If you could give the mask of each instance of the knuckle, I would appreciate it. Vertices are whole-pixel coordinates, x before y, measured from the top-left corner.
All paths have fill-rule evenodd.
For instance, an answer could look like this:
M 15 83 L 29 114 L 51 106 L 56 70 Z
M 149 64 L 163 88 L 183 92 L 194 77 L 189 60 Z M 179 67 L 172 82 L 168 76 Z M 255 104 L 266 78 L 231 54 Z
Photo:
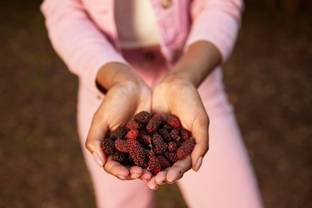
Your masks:
M 85 145 L 86 149 L 88 149 L 91 153 L 93 150 L 93 144 L 92 143 L 88 138 L 85 143 Z
M 112 174 L 113 174 L 112 170 L 114 166 L 110 161 L 109 159 L 105 165 L 104 164 L 104 169 L 107 173 Z
M 103 168 L 104 170 L 105 171 L 110 174 L 111 174 L 108 163 L 110 162 L 107 162 L 104 166 Z

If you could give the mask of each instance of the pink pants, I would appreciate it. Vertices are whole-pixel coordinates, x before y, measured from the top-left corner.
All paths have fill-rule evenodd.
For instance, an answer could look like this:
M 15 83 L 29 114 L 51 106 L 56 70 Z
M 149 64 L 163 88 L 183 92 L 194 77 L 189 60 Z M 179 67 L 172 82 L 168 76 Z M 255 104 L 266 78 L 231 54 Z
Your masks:
M 198 208 L 258 208 L 262 206 L 254 174 L 245 149 L 233 112 L 232 108 L 228 102 L 223 88 L 222 79 L 222 71 L 218 67 L 202 84 L 199 88 L 199 91 L 210 119 L 209 133 L 210 137 L 210 148 L 205 158 L 202 166 L 198 173 L 189 170 L 178 183 L 184 198 L 189 207 Z M 102 101 L 80 84 L 79 90 L 78 107 L 78 123 L 80 139 L 85 159 L 94 185 L 97 204 L 98 208 L 148 208 L 153 207 L 153 194 L 143 182 L 139 180 L 127 181 L 122 181 L 108 174 L 95 163 L 89 152 L 84 148 L 84 144 L 93 114 Z M 164 73 L 168 70 L 165 66 L 163 58 L 156 52 L 153 53 L 137 51 L 124 52 L 124 56 L 132 65 L 134 69 L 150 86 L 154 85 L 156 81 L 162 77 Z

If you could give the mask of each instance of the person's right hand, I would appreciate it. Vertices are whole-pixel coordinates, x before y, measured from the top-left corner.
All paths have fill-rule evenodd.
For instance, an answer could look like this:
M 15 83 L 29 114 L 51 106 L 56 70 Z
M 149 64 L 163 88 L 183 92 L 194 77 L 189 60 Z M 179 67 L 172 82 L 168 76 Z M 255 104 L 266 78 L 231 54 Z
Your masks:
M 85 143 L 86 147 L 91 153 L 98 164 L 103 167 L 105 171 L 123 180 L 141 178 L 144 180 L 149 180 L 151 176 L 149 172 L 144 172 L 142 168 L 134 166 L 129 169 L 117 162 L 106 156 L 101 149 L 101 142 L 109 130 L 115 130 L 120 125 L 124 124 L 135 114 L 143 110 L 150 111 L 151 105 L 151 92 L 149 88 L 141 78 L 130 70 L 129 67 L 123 64 L 114 63 L 105 65 L 98 73 L 97 78 L 98 83 L 108 91 L 99 107 L 94 115 L 88 135 Z

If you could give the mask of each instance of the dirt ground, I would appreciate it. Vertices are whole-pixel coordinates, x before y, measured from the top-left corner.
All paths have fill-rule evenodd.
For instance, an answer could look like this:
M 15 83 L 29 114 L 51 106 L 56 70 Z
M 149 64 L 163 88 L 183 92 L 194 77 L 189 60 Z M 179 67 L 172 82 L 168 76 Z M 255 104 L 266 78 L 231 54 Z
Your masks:
M 21 208 L 40 207 L 44 208 L 95 207 L 91 184 L 81 153 L 76 131 L 76 122 L 77 78 L 68 72 L 62 62 L 53 51 L 49 43 L 40 13 L 38 3 L 22 3 L 16 1 L 4 2 L 0 9 L 0 44 L 0 152 L 0 207 Z M 268 10 L 247 8 L 241 31 L 233 55 L 225 66 L 224 78 L 231 102 L 235 107 L 237 117 L 250 155 L 255 169 L 266 208 L 302 208 L 312 207 L 312 120 L 311 106 L 312 102 L 312 15 L 302 13 L 293 16 L 280 13 L 273 13 Z M 186 207 L 176 186 L 165 186 L 156 191 L 157 208 L 177 208 Z

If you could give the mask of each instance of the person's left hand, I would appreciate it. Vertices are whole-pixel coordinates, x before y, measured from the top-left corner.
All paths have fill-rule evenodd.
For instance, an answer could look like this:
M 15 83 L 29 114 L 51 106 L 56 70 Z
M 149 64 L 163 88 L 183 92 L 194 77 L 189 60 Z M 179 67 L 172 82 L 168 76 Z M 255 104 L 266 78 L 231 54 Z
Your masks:
M 156 189 L 160 185 L 164 183 L 173 183 L 182 177 L 184 173 L 192 167 L 196 171 L 198 171 L 201 165 L 204 156 L 208 149 L 208 133 L 209 119 L 197 89 L 194 84 L 187 80 L 177 77 L 173 75 L 169 75 L 164 79 L 154 88 L 152 96 L 152 111 L 162 113 L 170 113 L 176 115 L 181 121 L 182 126 L 192 132 L 192 135 L 197 142 L 191 155 L 182 160 L 177 161 L 172 167 L 160 172 L 146 183 L 152 189 Z

